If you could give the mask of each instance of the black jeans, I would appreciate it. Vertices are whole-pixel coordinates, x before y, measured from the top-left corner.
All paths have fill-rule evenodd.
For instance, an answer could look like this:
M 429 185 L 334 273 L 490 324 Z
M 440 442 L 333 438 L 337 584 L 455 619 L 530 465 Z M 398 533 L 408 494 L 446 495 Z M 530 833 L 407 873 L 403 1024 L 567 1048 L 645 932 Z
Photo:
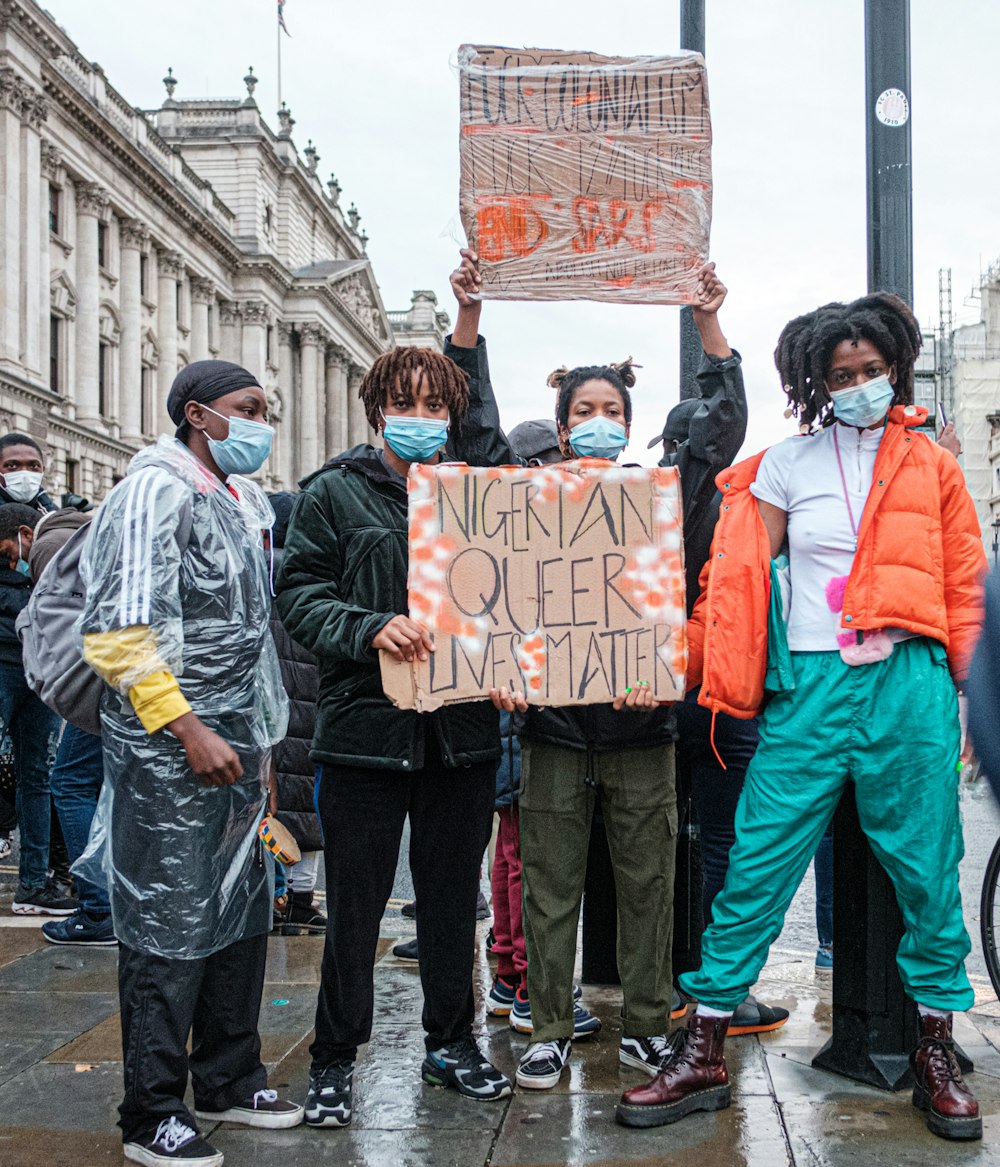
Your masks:
M 713 901 L 725 882 L 730 850 L 735 840 L 734 816 L 747 769 L 756 749 L 759 738 L 758 721 L 737 719 L 720 713 L 715 720 L 715 746 L 727 767 L 723 769 L 713 751 L 711 740 L 712 711 L 698 705 L 696 690 L 688 694 L 687 699 L 674 706 L 678 733 L 676 748 L 678 769 L 690 792 L 698 825 L 704 878 L 703 901 L 704 927 L 711 922 Z
M 404 820 L 410 817 L 410 867 L 415 893 L 420 976 L 424 996 L 423 1021 L 426 1048 L 430 1050 L 470 1034 L 474 1013 L 472 973 L 475 939 L 475 915 L 480 867 L 492 824 L 496 765 L 490 763 L 447 769 L 429 735 L 425 766 L 414 773 L 329 765 L 323 766 L 317 799 L 324 837 L 328 921 L 316 1018 L 316 1038 L 310 1049 L 314 1069 L 355 1056 L 358 1047 L 371 1037 L 374 1005 L 373 968 L 381 918 L 392 890 Z
M 183 1101 L 190 1067 L 196 1109 L 220 1111 L 266 1087 L 267 1073 L 261 1061 L 258 1023 L 267 949 L 267 933 L 243 939 L 201 960 L 167 959 L 119 946 L 119 977 L 125 1089 L 119 1120 L 125 1142 L 143 1141 L 154 1133 L 160 1121 L 172 1115 L 197 1130 L 197 1123 Z M 185 1045 L 191 1032 L 192 1048 L 189 1059 Z

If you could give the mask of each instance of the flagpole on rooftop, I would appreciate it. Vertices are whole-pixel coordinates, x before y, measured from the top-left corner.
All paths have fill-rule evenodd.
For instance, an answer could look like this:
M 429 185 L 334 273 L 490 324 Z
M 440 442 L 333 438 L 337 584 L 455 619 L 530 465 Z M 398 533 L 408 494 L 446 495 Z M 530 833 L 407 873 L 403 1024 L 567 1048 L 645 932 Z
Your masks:
M 280 110 L 282 103 L 282 85 L 281 62 L 281 26 L 279 20 L 275 24 L 277 40 L 277 89 L 278 107 Z

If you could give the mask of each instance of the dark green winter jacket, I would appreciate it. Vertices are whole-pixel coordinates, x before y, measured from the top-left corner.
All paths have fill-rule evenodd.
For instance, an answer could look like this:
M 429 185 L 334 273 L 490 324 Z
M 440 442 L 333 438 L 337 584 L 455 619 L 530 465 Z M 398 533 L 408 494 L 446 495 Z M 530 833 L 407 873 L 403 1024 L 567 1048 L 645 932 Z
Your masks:
M 407 506 L 405 481 L 391 471 L 370 446 L 343 454 L 306 479 L 291 518 L 276 588 L 276 605 L 286 629 L 296 641 L 316 656 L 320 667 L 316 726 L 311 757 L 317 762 L 410 772 L 423 767 L 428 733 L 436 736 L 445 765 L 452 767 L 495 761 L 500 757 L 498 714 L 488 701 L 451 705 L 428 715 L 395 708 L 383 694 L 377 651 L 370 646 L 374 636 L 395 614 L 407 614 Z

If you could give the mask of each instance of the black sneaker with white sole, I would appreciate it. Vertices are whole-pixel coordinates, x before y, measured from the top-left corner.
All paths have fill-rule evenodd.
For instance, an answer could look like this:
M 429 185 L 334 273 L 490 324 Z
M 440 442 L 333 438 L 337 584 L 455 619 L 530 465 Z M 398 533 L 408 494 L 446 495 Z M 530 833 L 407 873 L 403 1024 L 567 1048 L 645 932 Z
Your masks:
M 279 1098 L 275 1090 L 263 1089 L 222 1111 L 209 1111 L 198 1108 L 194 1111 L 198 1118 L 216 1122 L 229 1122 L 262 1129 L 286 1129 L 299 1125 L 303 1118 L 303 1107 L 290 1101 Z
M 619 1049 L 619 1061 L 623 1065 L 638 1069 L 652 1077 L 668 1067 L 677 1055 L 677 1045 L 664 1035 L 659 1035 L 639 1037 L 626 1035 L 622 1037 Z
M 70 916 L 77 912 L 80 906 L 76 899 L 64 893 L 50 880 L 46 885 L 40 888 L 30 889 L 20 883 L 12 903 L 13 914 L 26 915 Z
M 352 1087 L 354 1068 L 354 1061 L 342 1061 L 311 1070 L 305 1108 L 305 1124 L 321 1127 L 344 1127 L 352 1121 Z
M 495 1100 L 509 1096 L 513 1089 L 509 1079 L 483 1057 L 474 1040 L 470 1036 L 432 1051 L 428 1051 L 421 1068 L 422 1080 L 430 1085 L 438 1087 L 454 1087 L 461 1095 L 478 1100 Z
M 150 1167 L 169 1167 L 173 1164 L 180 1164 L 184 1167 L 222 1167 L 224 1157 L 192 1128 L 173 1116 L 160 1122 L 155 1133 L 148 1142 L 125 1142 L 123 1150 L 125 1159 Z
M 520 1060 L 516 1073 L 516 1081 L 519 1086 L 530 1089 L 549 1089 L 556 1085 L 571 1056 L 572 1042 L 567 1039 L 531 1043 Z

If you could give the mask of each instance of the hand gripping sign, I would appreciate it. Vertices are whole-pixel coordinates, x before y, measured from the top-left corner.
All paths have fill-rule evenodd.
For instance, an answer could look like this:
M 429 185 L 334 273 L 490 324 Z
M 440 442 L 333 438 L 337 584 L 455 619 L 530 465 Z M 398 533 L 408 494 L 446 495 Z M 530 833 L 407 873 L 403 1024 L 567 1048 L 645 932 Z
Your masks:
M 605 57 L 590 53 L 462 45 L 459 51 L 461 94 L 461 218 L 470 246 L 479 253 L 485 299 L 542 300 L 586 299 L 638 303 L 680 304 L 694 302 L 698 270 L 708 258 L 712 200 L 711 125 L 704 59 L 694 52 L 670 57 Z
M 679 475 L 674 468 L 619 467 L 603 460 L 585 460 L 529 469 L 515 467 L 475 468 L 460 464 L 411 465 L 408 481 L 409 523 L 409 615 L 429 628 L 436 648 L 427 662 L 403 663 L 381 653 L 382 687 L 395 705 L 427 712 L 449 703 L 482 699 L 495 687 L 522 690 L 530 704 L 560 706 L 606 703 L 640 681 L 648 682 L 659 701 L 683 699 L 687 658 L 683 551 Z

